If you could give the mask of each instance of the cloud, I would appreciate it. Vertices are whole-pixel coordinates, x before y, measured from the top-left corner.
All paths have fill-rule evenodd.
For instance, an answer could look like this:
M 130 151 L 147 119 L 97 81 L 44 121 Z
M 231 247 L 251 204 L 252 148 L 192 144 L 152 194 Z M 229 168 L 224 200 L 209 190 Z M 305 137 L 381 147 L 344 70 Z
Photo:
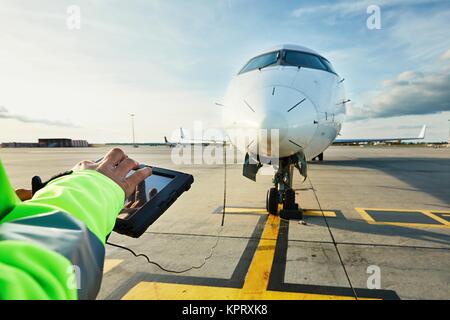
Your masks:
M 377 5 L 383 8 L 390 8 L 395 6 L 406 5 L 410 5 L 429 4 L 435 2 L 443 2 L 443 0 L 417 0 L 406 2 L 403 0 L 379 0 L 375 2 L 375 4 L 373 0 L 363 0 L 358 2 L 352 1 L 339 1 L 339 2 L 322 5 L 303 6 L 296 9 L 292 11 L 291 15 L 295 17 L 302 17 L 306 15 L 317 14 L 339 14 L 345 16 L 347 15 L 362 14 L 366 13 L 366 9 L 371 5 Z
M 443 60 L 450 60 L 450 49 L 448 50 L 440 56 L 440 59 Z
M 296 9 L 292 11 L 292 16 L 297 17 L 301 17 L 312 14 L 337 13 L 348 14 L 363 10 L 368 7 L 361 2 L 353 3 L 338 2 L 340 3 L 323 5 L 303 6 Z
M 348 107 L 348 120 L 353 121 L 374 118 L 384 118 L 397 116 L 434 114 L 446 111 L 450 111 L 450 72 L 436 72 L 424 73 L 412 71 L 407 71 L 399 74 L 396 79 L 384 81 L 382 89 L 375 93 L 367 95 L 363 104 L 353 104 Z
M 13 119 L 26 123 L 31 123 L 42 124 L 50 126 L 67 127 L 71 128 L 75 128 L 79 126 L 77 126 L 69 122 L 44 119 L 32 118 L 27 116 L 14 114 L 11 114 L 8 109 L 3 106 L 0 106 L 0 119 Z

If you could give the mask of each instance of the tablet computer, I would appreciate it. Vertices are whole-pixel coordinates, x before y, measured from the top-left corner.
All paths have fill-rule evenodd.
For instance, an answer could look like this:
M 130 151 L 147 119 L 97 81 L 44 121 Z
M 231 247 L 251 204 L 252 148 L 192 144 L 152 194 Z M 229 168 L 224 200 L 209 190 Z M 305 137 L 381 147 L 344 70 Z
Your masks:
M 143 181 L 137 188 L 136 192 L 126 199 L 124 207 L 118 217 L 114 229 L 115 232 L 136 238 L 140 237 L 147 229 L 153 223 L 176 201 L 181 194 L 190 189 L 191 185 L 194 181 L 193 175 L 157 167 L 152 167 L 152 175 Z M 141 168 L 145 166 L 141 164 Z M 133 174 L 132 170 L 129 174 Z

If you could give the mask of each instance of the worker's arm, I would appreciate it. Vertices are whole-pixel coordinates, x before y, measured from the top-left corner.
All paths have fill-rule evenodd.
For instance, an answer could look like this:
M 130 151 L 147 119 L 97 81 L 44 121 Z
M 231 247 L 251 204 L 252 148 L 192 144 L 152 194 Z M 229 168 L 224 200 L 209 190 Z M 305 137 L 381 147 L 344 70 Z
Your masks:
M 127 179 L 125 174 L 136 167 L 136 162 L 126 157 L 122 151 L 115 150 L 116 155 L 108 154 L 103 162 L 99 164 L 84 162 L 72 174 L 58 178 L 36 193 L 32 199 L 23 203 L 13 199 L 14 204 L 1 206 L 9 209 L 0 221 L 0 299 L 94 299 L 100 287 L 105 252 L 104 245 L 106 237 L 113 229 L 116 217 L 123 206 L 125 197 L 131 193 L 135 186 L 152 173 L 148 169 L 139 171 Z M 5 188 L 5 181 L 1 181 L 1 193 Z

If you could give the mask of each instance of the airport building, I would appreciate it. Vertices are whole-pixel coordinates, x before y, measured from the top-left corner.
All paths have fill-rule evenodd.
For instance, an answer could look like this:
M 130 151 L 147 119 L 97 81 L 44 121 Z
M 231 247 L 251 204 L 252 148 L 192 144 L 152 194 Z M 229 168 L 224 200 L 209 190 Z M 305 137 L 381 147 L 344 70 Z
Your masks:
M 37 143 L 32 143 L 24 142 L 26 143 L 18 142 L 5 142 L 7 143 L 2 143 L 1 146 L 3 148 L 30 148 L 39 147 L 39 144 Z
M 52 138 L 48 139 L 38 139 L 39 146 L 42 147 L 72 147 L 72 141 L 71 139 L 63 138 Z
M 74 148 L 89 147 L 89 143 L 85 140 L 74 140 L 66 138 L 40 138 L 37 143 L 30 143 L 12 142 L 2 143 L 1 146 L 3 148 L 35 148 L 39 147 L 44 148 Z

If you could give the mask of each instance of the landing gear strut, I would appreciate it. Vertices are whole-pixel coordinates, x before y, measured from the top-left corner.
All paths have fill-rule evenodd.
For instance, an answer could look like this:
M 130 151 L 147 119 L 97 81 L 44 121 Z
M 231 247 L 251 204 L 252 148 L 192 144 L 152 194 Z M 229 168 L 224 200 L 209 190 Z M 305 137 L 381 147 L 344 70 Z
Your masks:
M 287 158 L 280 159 L 280 161 L 278 169 L 273 180 L 275 187 L 271 188 L 267 193 L 266 206 L 267 211 L 271 214 L 278 214 L 278 205 L 282 203 L 283 208 L 280 212 L 280 216 L 285 219 L 303 219 L 303 213 L 301 209 L 299 209 L 298 205 L 295 201 L 295 192 L 292 188 L 293 173 L 294 167 L 300 168 L 299 165 L 298 157 Z

